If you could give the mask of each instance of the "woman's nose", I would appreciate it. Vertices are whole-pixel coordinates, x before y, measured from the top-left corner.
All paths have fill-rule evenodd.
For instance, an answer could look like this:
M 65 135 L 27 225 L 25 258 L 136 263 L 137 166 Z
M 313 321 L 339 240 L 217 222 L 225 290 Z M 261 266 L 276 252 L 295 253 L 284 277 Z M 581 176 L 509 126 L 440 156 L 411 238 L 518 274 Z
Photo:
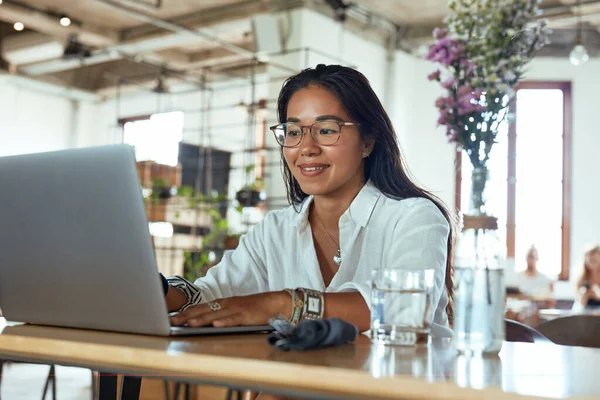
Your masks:
M 304 134 L 299 145 L 302 156 L 313 156 L 319 154 L 321 150 L 319 146 L 314 140 L 308 127 L 303 128 Z

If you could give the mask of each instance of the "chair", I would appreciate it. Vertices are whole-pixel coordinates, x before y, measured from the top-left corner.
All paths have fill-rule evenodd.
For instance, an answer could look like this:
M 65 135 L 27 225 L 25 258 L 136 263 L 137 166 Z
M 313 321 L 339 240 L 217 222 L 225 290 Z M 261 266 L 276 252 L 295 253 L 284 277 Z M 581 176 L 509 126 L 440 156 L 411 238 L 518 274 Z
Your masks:
M 551 343 L 551 341 L 537 330 L 517 321 L 509 319 L 505 319 L 506 341 L 511 342 L 539 343 Z
M 562 345 L 583 347 L 600 348 L 600 335 L 597 333 L 600 332 L 600 316 L 586 315 L 572 315 L 570 316 L 560 317 L 541 324 L 536 327 L 537 331 L 545 336 L 554 343 Z

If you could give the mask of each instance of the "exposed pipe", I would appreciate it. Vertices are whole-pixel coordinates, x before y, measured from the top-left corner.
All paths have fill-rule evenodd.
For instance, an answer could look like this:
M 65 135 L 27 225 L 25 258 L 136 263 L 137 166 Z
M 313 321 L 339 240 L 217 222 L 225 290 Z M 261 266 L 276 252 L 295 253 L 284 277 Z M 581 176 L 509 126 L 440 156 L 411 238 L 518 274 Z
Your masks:
M 571 14 L 571 10 L 576 4 L 563 4 L 561 5 L 553 6 L 545 8 L 541 8 L 542 14 L 543 17 L 547 17 L 552 16 L 559 15 L 563 13 L 567 14 Z M 582 6 L 595 4 L 600 3 L 600 0 L 581 0 L 581 4 Z
M 247 58 L 255 58 L 255 53 L 244 48 L 234 45 L 219 38 L 213 35 L 186 27 L 182 25 L 162 20 L 161 19 L 145 13 L 136 9 L 126 6 L 114 0 L 95 0 L 100 2 L 129 13 L 133 17 L 140 21 L 151 24 L 159 28 L 167 30 L 176 33 L 187 33 L 213 42 L 218 44 L 222 47 L 234 53 Z

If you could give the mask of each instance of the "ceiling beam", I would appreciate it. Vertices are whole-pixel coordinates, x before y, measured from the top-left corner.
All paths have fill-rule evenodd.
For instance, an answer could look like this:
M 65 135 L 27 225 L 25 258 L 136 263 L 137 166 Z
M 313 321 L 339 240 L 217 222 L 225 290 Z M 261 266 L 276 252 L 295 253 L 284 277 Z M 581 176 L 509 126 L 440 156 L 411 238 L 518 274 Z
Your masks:
M 219 13 L 213 10 L 210 17 L 204 16 L 202 25 L 194 25 L 186 31 L 168 33 L 154 31 L 150 34 L 141 37 L 137 35 L 125 34 L 129 39 L 124 42 L 93 51 L 92 56 L 82 60 L 64 60 L 60 59 L 41 62 L 28 65 L 20 66 L 19 70 L 28 75 L 40 75 L 74 69 L 83 66 L 93 65 L 118 59 L 140 55 L 154 62 L 173 63 L 173 67 L 183 68 L 187 57 L 185 53 L 174 50 L 170 50 L 162 55 L 157 54 L 162 51 L 200 42 L 207 41 L 215 27 L 221 24 L 247 20 L 249 10 L 244 8 L 240 9 L 236 7 L 220 7 Z M 239 48 L 248 54 L 252 54 L 252 50 L 243 47 Z M 228 50 L 231 55 L 231 48 L 236 46 L 232 44 Z M 196 35 L 188 31 L 196 31 Z
M 13 1 L 4 1 L 1 7 L 0 19 L 11 24 L 17 21 L 22 22 L 25 26 L 50 36 L 61 39 L 66 41 L 69 35 L 75 33 L 81 42 L 94 47 L 103 47 L 116 44 L 119 40 L 118 34 L 102 28 L 97 27 L 89 23 L 73 24 L 68 27 L 61 26 L 58 19 L 50 16 L 42 11 Z

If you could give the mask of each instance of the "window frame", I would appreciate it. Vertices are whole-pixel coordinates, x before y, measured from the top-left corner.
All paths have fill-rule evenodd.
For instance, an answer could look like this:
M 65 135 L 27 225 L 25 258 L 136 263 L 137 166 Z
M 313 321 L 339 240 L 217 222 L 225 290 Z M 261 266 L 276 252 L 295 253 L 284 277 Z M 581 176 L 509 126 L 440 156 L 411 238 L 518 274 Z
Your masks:
M 571 217 L 572 167 L 572 86 L 571 81 L 523 81 L 516 86 L 515 91 L 523 89 L 560 89 L 563 93 L 563 136 L 562 195 L 562 218 L 561 233 L 562 237 L 561 262 L 561 267 L 558 279 L 564 281 L 569 280 L 570 258 Z M 514 121 L 509 124 L 508 135 L 507 180 L 507 225 L 506 237 L 507 257 L 515 258 L 516 228 L 515 220 L 516 210 L 516 171 L 517 167 L 516 142 L 517 137 L 516 126 L 517 113 L 516 100 L 510 103 L 510 114 L 514 117 Z M 462 183 L 462 151 L 457 148 L 455 162 L 455 208 L 457 213 L 461 211 Z

